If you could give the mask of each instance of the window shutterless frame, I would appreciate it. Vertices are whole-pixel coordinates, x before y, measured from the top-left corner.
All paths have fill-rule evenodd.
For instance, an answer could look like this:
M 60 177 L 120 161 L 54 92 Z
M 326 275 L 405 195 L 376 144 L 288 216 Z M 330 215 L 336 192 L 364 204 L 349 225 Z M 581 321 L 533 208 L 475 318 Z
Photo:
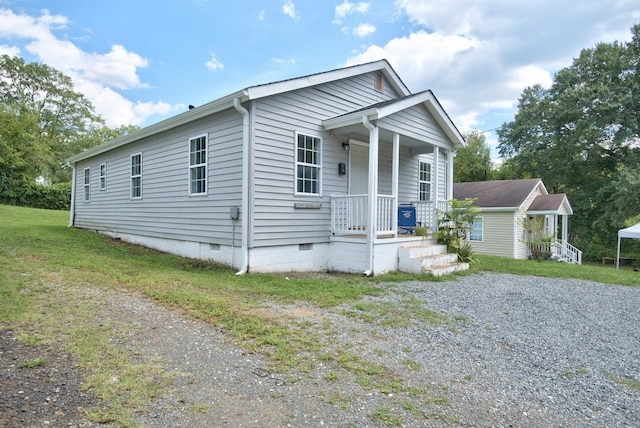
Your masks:
M 469 241 L 478 242 L 483 242 L 483 216 L 478 216 L 474 218 L 474 222 L 470 224 L 469 235 Z
M 90 172 L 91 168 L 89 166 L 88 168 L 84 168 L 83 173 L 83 201 L 86 202 L 90 202 Z
M 107 177 L 107 170 L 106 163 L 103 163 L 99 165 L 99 189 L 102 190 L 106 190 L 107 182 L 106 183 Z
M 130 199 L 142 199 L 142 153 L 138 153 L 131 156 L 130 167 Z
M 432 166 L 430 162 L 423 161 L 419 161 L 418 193 L 418 197 L 419 201 L 431 201 L 432 199 L 431 191 L 432 183 Z
M 322 138 L 308 135 L 296 132 L 295 135 L 296 149 L 295 190 L 294 194 L 301 195 L 320 196 L 322 191 Z
M 207 181 L 208 173 L 208 139 L 206 135 L 189 138 L 189 195 L 207 195 L 208 191 Z

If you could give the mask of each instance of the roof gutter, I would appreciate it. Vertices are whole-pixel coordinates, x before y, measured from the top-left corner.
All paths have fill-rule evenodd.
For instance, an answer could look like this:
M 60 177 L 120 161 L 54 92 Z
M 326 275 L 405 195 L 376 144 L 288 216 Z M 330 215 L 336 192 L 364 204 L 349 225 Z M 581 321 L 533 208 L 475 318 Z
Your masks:
M 366 115 L 362 117 L 362 122 L 369 132 L 369 144 L 370 156 L 369 165 L 370 165 L 368 174 L 369 176 L 368 188 L 369 208 L 368 231 L 367 236 L 368 262 L 369 266 L 363 275 L 370 276 L 374 275 L 374 243 L 376 232 L 374 229 L 377 209 L 376 198 L 376 180 L 375 173 L 377 168 L 370 168 L 375 159 L 377 165 L 377 156 L 373 156 L 373 150 L 377 154 L 378 146 L 378 129 L 370 121 Z
M 242 116 L 243 120 L 242 129 L 243 162 L 242 173 L 242 198 L 241 217 L 242 233 L 241 248 L 243 259 L 241 270 L 236 273 L 236 275 L 243 275 L 249 271 L 249 207 L 250 203 L 249 198 L 250 159 L 250 152 L 249 147 L 250 143 L 249 128 L 249 112 L 241 104 L 240 97 L 233 98 L 233 106 Z
M 66 165 L 72 167 L 72 186 L 71 190 L 70 209 L 70 218 L 68 227 L 74 227 L 75 211 L 76 186 L 76 168 L 75 163 L 72 165 L 67 161 Z

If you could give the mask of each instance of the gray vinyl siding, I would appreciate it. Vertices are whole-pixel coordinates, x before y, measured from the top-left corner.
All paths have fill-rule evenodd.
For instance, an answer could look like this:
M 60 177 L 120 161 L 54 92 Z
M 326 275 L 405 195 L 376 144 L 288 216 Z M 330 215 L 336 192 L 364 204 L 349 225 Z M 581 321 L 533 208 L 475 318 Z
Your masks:
M 81 161 L 76 164 L 76 183 L 82 183 L 82 170 L 91 166 L 91 203 L 82 203 L 82 186 L 76 186 L 75 225 L 82 228 L 118 233 L 124 233 L 161 238 L 227 245 L 231 244 L 232 223 L 229 217 L 230 206 L 241 206 L 241 193 L 242 117 L 234 110 L 228 110 L 213 117 L 206 118 L 130 144 L 98 156 Z M 189 139 L 201 135 L 208 135 L 207 195 L 189 196 Z M 137 153 L 142 153 L 142 199 L 130 200 L 130 156 Z M 99 166 L 102 162 L 107 164 L 107 190 L 99 190 Z M 236 222 L 236 237 L 240 236 L 241 224 Z
M 252 229 L 250 247 L 262 247 L 276 245 L 328 242 L 330 235 L 330 195 L 347 193 L 348 177 L 338 174 L 338 162 L 348 163 L 348 153 L 343 150 L 341 144 L 342 140 L 323 131 L 322 120 L 359 109 L 372 104 L 393 99 L 399 96 L 387 83 L 383 92 L 374 89 L 375 73 L 368 73 L 363 75 L 285 93 L 254 101 L 252 106 L 253 148 L 252 167 L 253 183 Z M 322 138 L 322 183 L 321 196 L 295 195 L 296 163 L 296 132 Z
M 451 148 L 451 144 L 443 131 L 433 118 L 426 108 L 421 104 L 396 113 L 379 121 L 380 125 L 385 128 L 405 135 L 419 134 L 428 136 L 429 143 L 445 148 Z
M 471 241 L 470 243 L 476 252 L 480 254 L 492 255 L 513 258 L 514 250 L 513 246 L 514 240 L 514 231 L 515 211 L 508 211 L 506 212 L 482 212 L 481 215 L 483 219 L 483 241 L 479 242 Z

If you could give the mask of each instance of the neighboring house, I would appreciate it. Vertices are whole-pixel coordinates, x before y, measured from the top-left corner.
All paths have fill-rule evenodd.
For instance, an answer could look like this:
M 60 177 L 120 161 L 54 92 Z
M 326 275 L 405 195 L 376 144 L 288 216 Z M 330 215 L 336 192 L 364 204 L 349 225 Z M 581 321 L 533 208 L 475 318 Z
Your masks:
M 462 183 L 454 184 L 454 198 L 458 200 L 475 199 L 474 205 L 481 209 L 477 221 L 472 224 L 469 236 L 469 242 L 477 253 L 521 259 L 529 258 L 530 250 L 526 243 L 526 231 L 524 225 L 525 220 L 543 219 L 544 235 L 555 238 L 550 249 L 555 255 L 568 262 L 581 263 L 581 251 L 568 244 L 568 216 L 572 215 L 573 211 L 565 194 L 549 194 L 541 179 L 535 179 L 503 180 Z
M 435 207 L 453 196 L 453 153 L 466 143 L 431 91 L 412 94 L 386 60 L 374 62 L 267 84 L 252 86 L 73 156 L 69 161 L 74 169 L 70 225 L 93 230 L 130 242 L 185 256 L 213 260 L 234 266 L 242 273 L 250 271 L 342 271 L 378 274 L 399 268 L 399 248 L 409 242 L 420 243 L 422 238 L 398 235 L 397 205 L 421 200 L 421 223 L 435 218 Z

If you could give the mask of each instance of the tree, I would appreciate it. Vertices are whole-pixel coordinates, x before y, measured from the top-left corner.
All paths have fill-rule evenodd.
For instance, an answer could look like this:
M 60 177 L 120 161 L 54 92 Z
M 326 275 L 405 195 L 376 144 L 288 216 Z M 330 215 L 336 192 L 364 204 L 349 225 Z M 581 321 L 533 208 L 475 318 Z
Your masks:
M 611 191 L 603 191 L 612 183 L 628 187 L 628 182 L 620 179 L 620 174 L 631 165 L 639 149 L 640 133 L 640 24 L 632 28 L 632 41 L 627 43 L 599 43 L 595 47 L 583 50 L 570 66 L 559 71 L 554 78 L 553 84 L 548 90 L 536 85 L 525 89 L 518 101 L 518 110 L 513 121 L 502 125 L 498 132 L 500 153 L 519 177 L 541 177 L 551 192 L 568 192 L 575 214 L 570 225 L 572 237 L 578 245 L 596 244 L 603 246 L 614 246 L 616 225 L 598 219 L 607 218 L 607 213 L 614 209 Z
M 81 94 L 74 92 L 71 79 L 60 72 L 44 64 L 27 63 L 21 58 L 2 55 L 0 59 L 0 169 L 6 181 L 32 181 L 41 176 L 49 179 L 53 182 L 69 181 L 70 173 L 64 168 L 64 160 L 73 154 L 96 144 L 96 139 L 86 138 L 89 133 L 102 126 L 103 121 L 95 112 L 90 102 Z
M 490 148 L 486 145 L 485 136 L 481 131 L 472 131 L 464 136 L 467 142 L 467 146 L 457 150 L 454 160 L 454 182 L 469 182 L 490 180 L 492 177 L 492 166 Z

